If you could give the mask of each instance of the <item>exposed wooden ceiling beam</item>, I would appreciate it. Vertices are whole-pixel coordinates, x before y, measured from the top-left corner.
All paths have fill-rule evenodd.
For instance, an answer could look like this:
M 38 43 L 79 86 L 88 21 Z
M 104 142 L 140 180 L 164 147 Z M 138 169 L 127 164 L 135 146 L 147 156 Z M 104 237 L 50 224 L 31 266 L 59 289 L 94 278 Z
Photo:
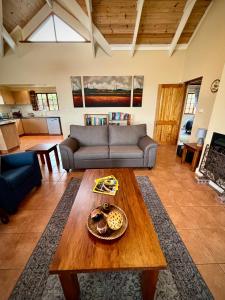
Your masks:
M 144 3 L 144 0 L 138 0 L 137 3 L 137 13 L 135 25 L 133 37 L 131 48 L 131 52 L 130 53 L 132 57 L 134 54 L 136 43 L 138 33 L 141 17 L 143 7 Z
M 2 28 L 2 35 L 7 44 L 14 50 L 12 51 L 16 51 L 17 46 L 15 42 L 11 36 L 4 27 L 3 25 Z
M 46 0 L 46 2 L 51 9 L 53 8 L 53 0 Z
M 10 35 L 5 28 L 3 24 L 3 13 L 2 4 L 2 0 L 0 0 L 0 55 L 3 56 L 4 56 L 4 43 L 3 38 L 9 46 L 11 48 L 15 51 L 17 47 L 16 43 Z
M 171 43 L 169 51 L 169 55 L 170 57 L 173 53 L 175 49 L 179 39 L 187 22 L 190 15 L 192 11 L 197 0 L 188 0 L 185 6 L 182 17 L 181 18 L 180 22 L 178 26 L 175 34 Z
M 189 47 L 189 46 L 196 35 L 198 31 L 201 26 L 202 23 L 206 17 L 209 11 L 213 5 L 214 4 L 214 0 L 212 0 L 205 11 L 204 15 L 203 15 L 194 31 L 190 38 L 188 42 L 187 47 Z
M 80 5 L 75 1 L 77 0 L 59 0 L 58 2 L 76 18 L 77 18 L 84 27 L 89 31 L 89 18 L 84 12 Z M 93 23 L 93 36 L 96 41 L 103 50 L 103 51 L 109 55 L 111 55 L 111 48 L 109 44 L 101 33 L 95 25 Z
M 86 5 L 89 19 L 89 27 L 90 37 L 91 45 L 92 49 L 93 57 L 95 57 L 95 43 L 93 35 L 93 31 L 92 16 L 92 1 L 90 0 L 85 0 Z
M 0 56 L 3 57 L 4 55 L 4 42 L 2 32 L 0 32 Z
M 52 11 L 49 7 L 47 3 L 46 3 L 27 24 L 23 27 L 22 32 L 23 38 L 24 40 L 31 35 L 40 24 L 50 15 Z
M 3 13 L 2 4 L 2 0 L 0 0 L 0 56 L 2 56 L 3 58 L 4 54 L 4 47 L 3 32 Z
M 89 31 L 75 18 L 61 6 L 58 3 L 54 2 L 53 5 L 53 13 L 55 14 L 59 17 L 69 25 L 77 32 L 87 40 L 89 39 Z

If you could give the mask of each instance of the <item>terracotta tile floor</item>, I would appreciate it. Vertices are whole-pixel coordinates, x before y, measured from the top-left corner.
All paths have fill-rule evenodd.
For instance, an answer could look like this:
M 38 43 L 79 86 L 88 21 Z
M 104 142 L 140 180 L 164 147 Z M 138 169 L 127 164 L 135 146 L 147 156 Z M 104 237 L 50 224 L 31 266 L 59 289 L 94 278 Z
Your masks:
M 154 185 L 169 215 L 177 229 L 198 268 L 213 294 L 216 299 L 225 299 L 225 206 L 220 203 L 215 192 L 207 186 L 195 184 L 194 173 L 190 171 L 188 164 L 181 165 L 180 160 L 176 155 L 174 146 L 159 146 L 156 168 L 152 170 L 142 169 L 135 169 L 135 174 L 148 176 Z M 61 167 L 57 167 L 52 154 L 53 172 L 51 175 L 45 166 L 42 166 L 43 184 L 39 189 L 35 189 L 24 199 L 16 215 L 11 216 L 10 223 L 6 225 L 0 224 L 0 300 L 7 299 L 44 229 L 52 213 L 60 199 L 71 177 L 82 177 L 83 173 L 82 171 L 67 174 Z M 21 137 L 21 150 L 26 149 L 38 143 L 59 143 L 62 139 L 62 137 L 37 136 L 39 137 Z

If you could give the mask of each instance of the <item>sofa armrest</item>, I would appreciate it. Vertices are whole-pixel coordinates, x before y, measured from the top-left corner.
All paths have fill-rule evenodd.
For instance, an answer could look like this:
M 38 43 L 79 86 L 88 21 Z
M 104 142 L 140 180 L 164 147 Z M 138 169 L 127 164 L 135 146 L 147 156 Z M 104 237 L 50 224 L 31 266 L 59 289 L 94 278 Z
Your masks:
M 9 154 L 1 156 L 1 158 L 2 170 L 6 170 L 19 167 L 26 165 L 32 165 L 38 162 L 37 154 L 33 151 L 28 151 L 30 152 L 22 152 L 13 154 Z
M 138 146 L 143 150 L 144 154 L 144 166 L 147 167 L 151 168 L 155 165 L 157 146 L 158 146 L 156 142 L 148 136 L 143 136 L 145 137 L 141 137 L 138 142 Z
M 144 151 L 150 148 L 155 148 L 157 147 L 157 143 L 152 139 L 148 136 L 147 135 L 145 136 L 140 138 L 138 142 L 138 146 Z
M 64 169 L 68 170 L 74 167 L 74 152 L 79 148 L 79 144 L 77 140 L 73 138 L 69 137 L 61 143 L 60 142 L 59 147 L 61 155 L 63 167 Z

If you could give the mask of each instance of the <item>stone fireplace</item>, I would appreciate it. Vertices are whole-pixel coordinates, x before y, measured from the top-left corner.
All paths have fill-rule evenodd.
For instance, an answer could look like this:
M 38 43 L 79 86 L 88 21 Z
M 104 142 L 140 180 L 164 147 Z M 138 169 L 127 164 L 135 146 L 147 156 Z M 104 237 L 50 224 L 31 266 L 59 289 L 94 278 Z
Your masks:
M 212 181 L 213 182 L 218 186 L 225 191 L 225 135 L 215 132 L 214 131 L 210 145 L 207 145 L 200 165 L 199 170 L 207 179 Z

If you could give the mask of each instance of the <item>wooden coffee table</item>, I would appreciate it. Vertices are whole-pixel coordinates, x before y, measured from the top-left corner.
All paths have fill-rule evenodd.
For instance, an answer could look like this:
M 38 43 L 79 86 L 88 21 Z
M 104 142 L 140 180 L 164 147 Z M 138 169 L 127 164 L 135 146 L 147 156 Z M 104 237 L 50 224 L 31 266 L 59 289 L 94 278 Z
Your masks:
M 154 297 L 159 270 L 166 268 L 166 261 L 160 246 L 157 235 L 154 229 L 152 222 L 145 205 L 134 174 L 131 169 L 98 169 L 94 170 L 86 170 L 66 225 L 52 262 L 50 266 L 50 273 L 59 275 L 64 294 L 66 299 L 79 299 L 79 285 L 76 273 L 133 270 L 142 270 L 142 285 L 143 299 L 153 299 Z M 108 202 L 116 205 L 123 209 L 127 216 L 128 220 L 128 227 L 123 236 L 116 240 L 112 241 L 105 241 L 97 239 L 88 232 L 87 227 L 87 221 L 90 211 L 105 202 Z M 94 183 L 94 179 L 109 175 L 113 175 L 119 180 L 119 190 L 115 196 L 104 195 L 93 193 L 92 190 Z
M 47 163 L 47 165 L 49 172 L 52 172 L 52 167 L 50 158 L 49 154 L 51 151 L 55 151 L 54 152 L 57 164 L 58 165 L 60 164 L 58 154 L 57 148 L 57 144 L 38 144 L 28 149 L 25 150 L 28 151 L 35 151 L 40 157 L 42 164 L 45 164 L 45 159 Z

